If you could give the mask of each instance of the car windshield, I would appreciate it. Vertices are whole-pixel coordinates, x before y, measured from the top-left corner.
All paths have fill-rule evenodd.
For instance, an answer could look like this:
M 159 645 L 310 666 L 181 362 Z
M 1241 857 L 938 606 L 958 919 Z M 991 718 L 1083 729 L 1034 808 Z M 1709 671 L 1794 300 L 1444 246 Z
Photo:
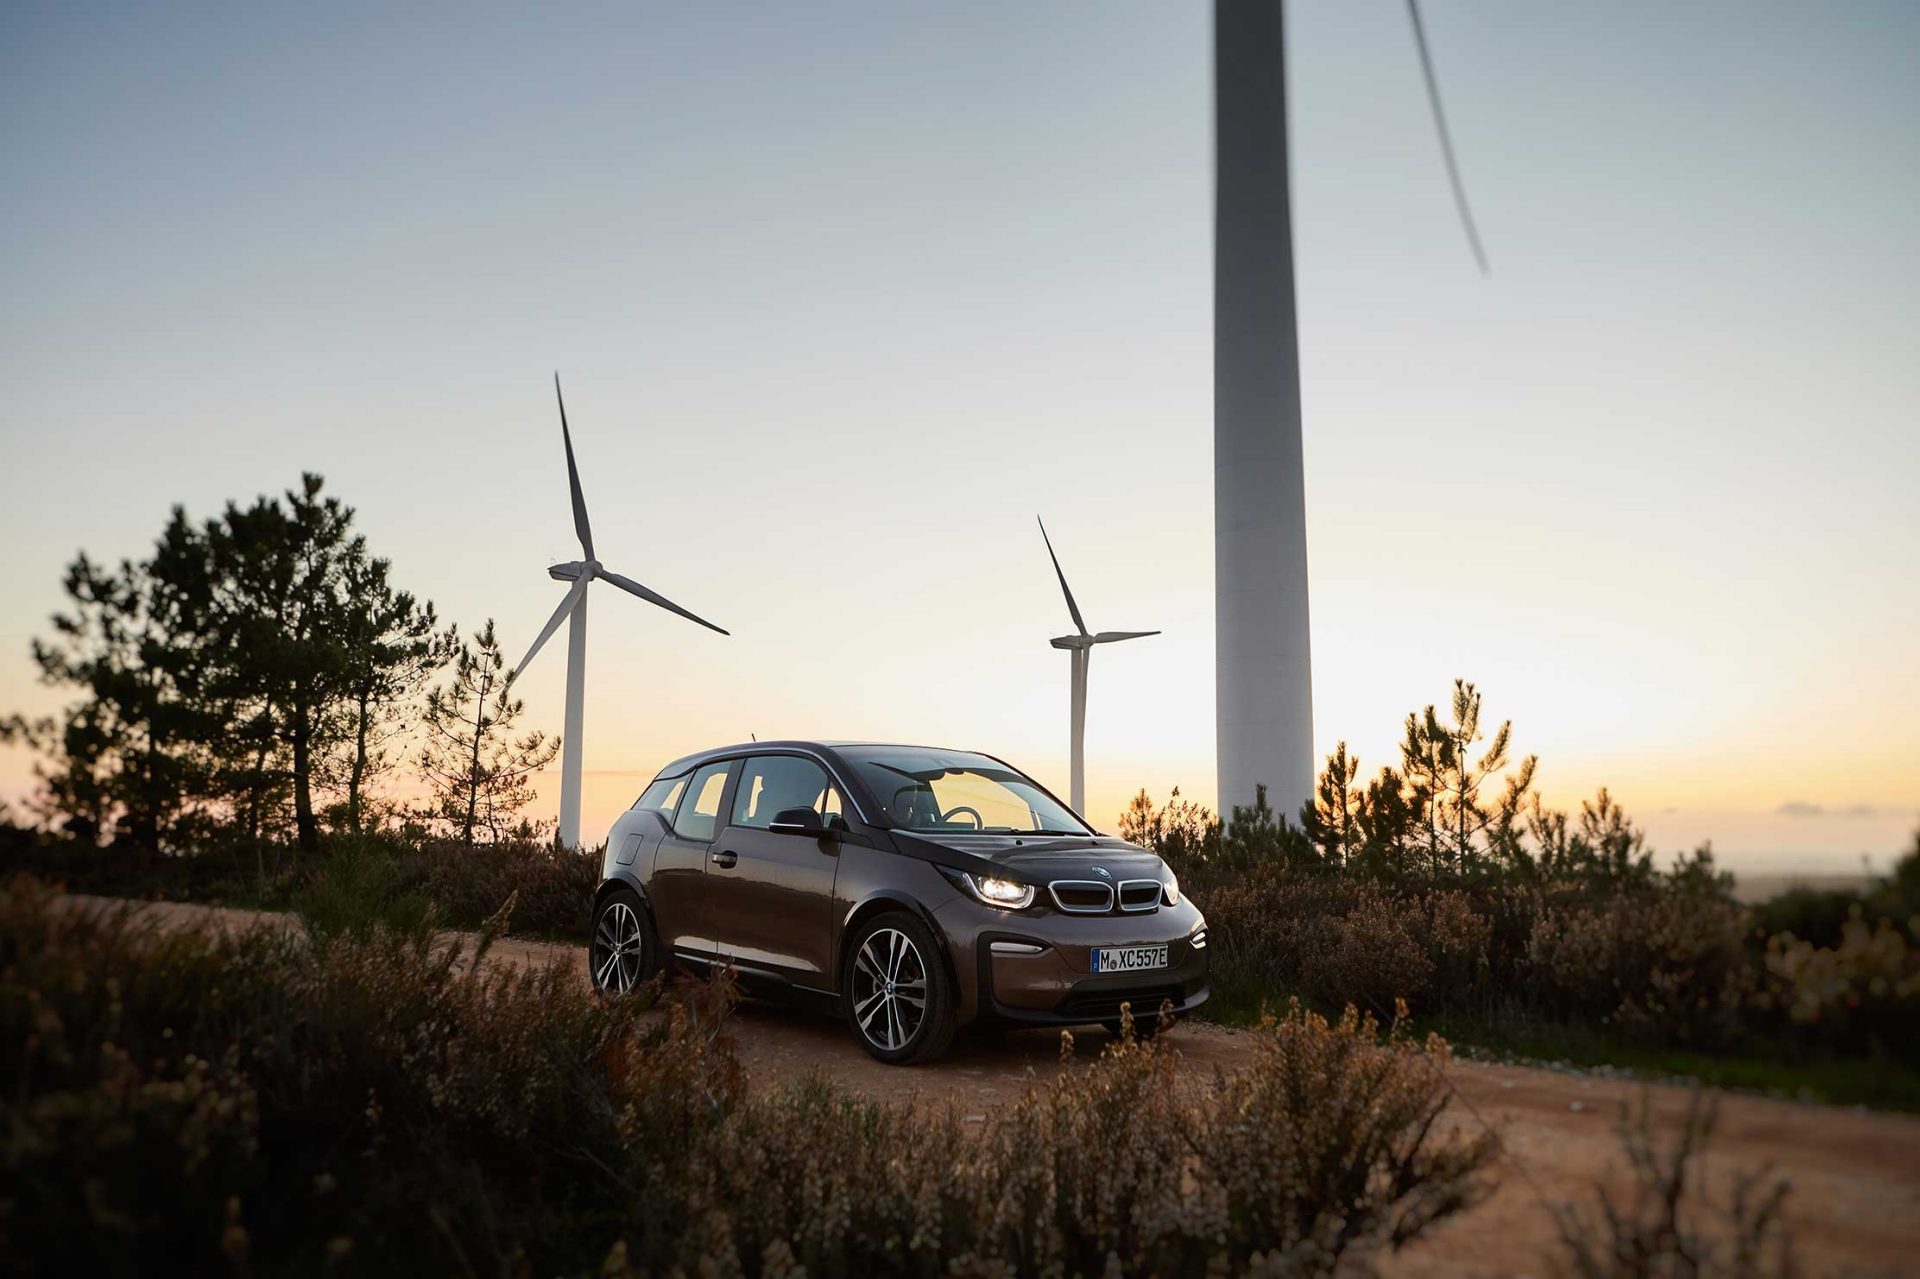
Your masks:
M 841 749 L 897 828 L 916 832 L 1052 834 L 1087 834 L 1089 828 L 1028 777 L 988 757 L 972 753 L 925 748 L 884 746 Z

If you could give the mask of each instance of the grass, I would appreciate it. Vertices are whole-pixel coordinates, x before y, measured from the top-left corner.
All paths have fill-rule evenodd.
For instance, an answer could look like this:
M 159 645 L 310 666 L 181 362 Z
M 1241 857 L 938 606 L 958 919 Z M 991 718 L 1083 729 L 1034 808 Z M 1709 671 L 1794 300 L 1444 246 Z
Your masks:
M 1452 1044 L 1458 1057 L 1526 1065 L 1565 1066 L 1588 1070 L 1605 1068 L 1647 1081 L 1683 1079 L 1731 1090 L 1789 1099 L 1920 1113 L 1920 1069 L 1888 1056 L 1836 1055 L 1754 1037 L 1722 1053 L 1641 1045 L 1588 1028 L 1559 1025 L 1524 1016 L 1469 1016 L 1459 1014 L 1415 1016 L 1409 1022 L 1412 1034 L 1437 1033 Z M 1266 1012 L 1285 1010 L 1289 993 L 1262 988 L 1253 982 L 1218 983 L 1198 1016 L 1222 1026 L 1253 1027 Z

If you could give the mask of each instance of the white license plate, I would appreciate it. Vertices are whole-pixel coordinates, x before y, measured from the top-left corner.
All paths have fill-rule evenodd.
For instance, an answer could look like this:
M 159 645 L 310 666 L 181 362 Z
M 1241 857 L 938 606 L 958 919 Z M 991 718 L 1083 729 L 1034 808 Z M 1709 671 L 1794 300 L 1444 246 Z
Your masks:
M 1092 952 L 1092 971 L 1097 973 L 1142 971 L 1167 968 L 1168 964 L 1168 944 L 1161 944 L 1124 947 L 1095 948 Z

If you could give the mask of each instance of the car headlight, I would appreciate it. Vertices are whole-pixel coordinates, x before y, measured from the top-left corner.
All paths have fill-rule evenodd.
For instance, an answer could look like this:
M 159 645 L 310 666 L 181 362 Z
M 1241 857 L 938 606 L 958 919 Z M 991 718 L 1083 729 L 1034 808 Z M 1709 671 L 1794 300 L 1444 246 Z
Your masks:
M 975 896 L 985 903 L 1002 909 L 1015 910 L 1030 906 L 1034 902 L 1035 890 L 1033 886 L 1006 879 L 982 876 L 969 873 L 964 877 Z
M 1165 903 L 1169 907 L 1178 905 L 1181 900 L 1181 891 L 1177 876 L 1170 868 L 1165 870 L 1165 877 L 1162 882 L 1164 891 Z

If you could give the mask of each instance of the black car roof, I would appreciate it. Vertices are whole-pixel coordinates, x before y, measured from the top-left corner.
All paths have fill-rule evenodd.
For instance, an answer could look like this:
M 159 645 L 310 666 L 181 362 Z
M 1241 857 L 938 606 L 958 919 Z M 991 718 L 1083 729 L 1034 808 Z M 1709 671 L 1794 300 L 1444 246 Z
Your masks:
M 797 739 L 771 739 L 725 745 L 686 755 L 667 764 L 656 774 L 656 778 L 676 776 L 713 760 L 744 754 L 786 750 L 824 754 L 839 762 L 839 752 L 845 748 L 879 746 L 909 749 L 951 750 L 961 753 L 981 755 L 986 758 L 996 758 L 983 752 L 902 742 L 830 739 L 807 740 Z

